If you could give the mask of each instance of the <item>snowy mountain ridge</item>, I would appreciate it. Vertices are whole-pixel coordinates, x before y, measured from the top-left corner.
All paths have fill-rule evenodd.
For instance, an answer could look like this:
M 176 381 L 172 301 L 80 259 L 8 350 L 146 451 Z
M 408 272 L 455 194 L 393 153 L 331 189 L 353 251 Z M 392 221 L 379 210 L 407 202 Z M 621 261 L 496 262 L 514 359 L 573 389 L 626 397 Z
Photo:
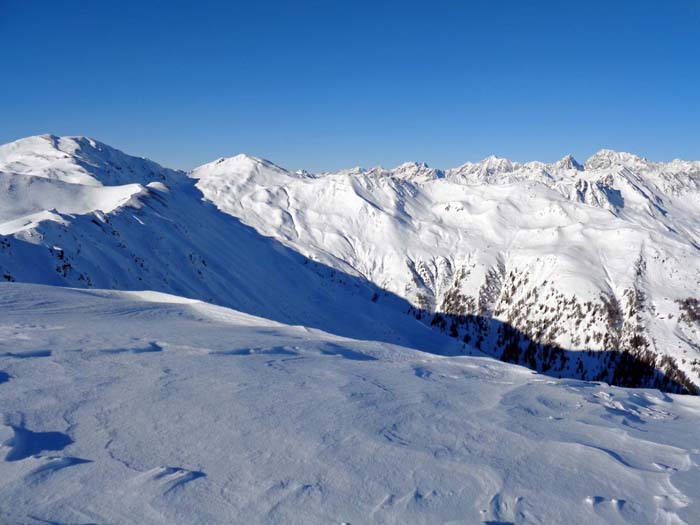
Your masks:
M 390 170 L 356 168 L 333 173 L 291 172 L 268 161 L 245 155 L 219 159 L 186 173 L 133 157 L 91 139 L 47 136 L 28 138 L 0 147 L 0 274 L 4 280 L 129 290 L 150 289 L 200 299 L 281 321 L 309 325 L 354 337 L 374 337 L 440 353 L 477 350 L 554 375 L 607 381 L 630 386 L 651 385 L 674 391 L 693 390 L 700 381 L 700 339 L 694 305 L 700 295 L 700 216 L 700 162 L 678 161 L 657 163 L 629 154 L 603 150 L 581 165 L 570 155 L 554 163 L 518 163 L 496 157 L 438 171 L 422 163 L 406 163 Z M 350 314 L 353 323 L 340 322 Z
M 655 162 L 631 153 L 614 151 L 609 149 L 601 149 L 581 164 L 569 153 L 557 161 L 549 163 L 539 161 L 517 162 L 493 154 L 478 162 L 467 162 L 455 168 L 441 169 L 432 168 L 423 162 L 406 162 L 394 168 L 388 169 L 379 166 L 367 169 L 360 166 L 336 172 L 324 172 L 320 175 L 343 174 L 368 174 L 403 177 L 407 174 L 420 175 L 433 174 L 431 178 L 456 177 L 475 174 L 486 175 L 494 175 L 508 173 L 548 174 L 554 176 L 570 170 L 581 171 L 591 171 L 614 168 L 623 168 L 676 175 L 700 175 L 700 161 L 687 161 L 676 159 L 669 162 Z
M 637 379 L 608 376 L 610 365 L 592 363 L 578 354 L 571 363 L 558 349 L 577 349 L 587 355 L 594 350 L 611 350 L 632 354 L 673 376 L 679 370 L 698 381 L 700 343 L 696 325 L 678 320 L 689 318 L 684 305 L 700 296 L 700 220 L 696 203 L 700 200 L 700 162 L 655 163 L 634 155 L 603 150 L 581 165 L 569 155 L 557 163 L 514 163 L 494 156 L 447 171 L 432 170 L 424 164 L 406 163 L 393 170 L 356 168 L 309 178 L 292 178 L 285 171 L 255 170 L 232 161 L 227 170 L 213 172 L 208 164 L 189 173 L 205 196 L 224 211 L 311 258 L 370 281 L 412 303 L 415 314 L 456 337 L 500 357 L 551 372 L 567 374 L 576 368 L 583 377 L 634 383 Z

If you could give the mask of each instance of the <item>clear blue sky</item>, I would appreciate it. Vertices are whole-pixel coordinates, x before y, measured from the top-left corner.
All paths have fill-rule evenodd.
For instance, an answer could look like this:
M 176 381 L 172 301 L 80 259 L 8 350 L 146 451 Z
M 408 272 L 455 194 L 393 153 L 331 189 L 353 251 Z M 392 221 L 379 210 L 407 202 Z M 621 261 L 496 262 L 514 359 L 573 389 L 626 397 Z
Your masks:
M 133 154 L 146 156 L 171 167 L 189 168 L 216 158 L 244 152 L 265 157 L 286 167 L 320 170 L 362 165 L 393 165 L 406 160 L 425 161 L 436 167 L 449 167 L 493 153 L 517 160 L 554 160 L 570 152 L 581 160 L 603 147 L 635 152 L 660 161 L 676 157 L 700 159 L 700 0 L 476 1 L 333 1 L 241 2 L 0 0 L 0 143 L 39 133 L 88 135 Z

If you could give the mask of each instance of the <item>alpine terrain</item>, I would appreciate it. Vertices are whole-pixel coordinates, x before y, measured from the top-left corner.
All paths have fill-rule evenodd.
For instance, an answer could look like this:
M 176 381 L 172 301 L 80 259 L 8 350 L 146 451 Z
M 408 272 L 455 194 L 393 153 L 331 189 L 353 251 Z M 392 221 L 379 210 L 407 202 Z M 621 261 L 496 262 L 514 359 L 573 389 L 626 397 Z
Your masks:
M 0 145 L 0 523 L 196 523 L 479 523 L 483 524 L 590 523 L 700 523 L 699 397 L 700 372 L 700 161 L 655 162 L 632 154 L 602 150 L 582 164 L 569 155 L 556 163 L 519 163 L 495 157 L 445 170 L 410 161 L 395 168 L 354 168 L 333 173 L 291 171 L 247 154 L 219 159 L 188 172 L 169 169 L 88 138 L 42 135 Z
M 700 162 L 657 163 L 626 153 L 602 150 L 582 165 L 569 156 L 556 163 L 515 163 L 495 157 L 443 171 L 410 162 L 389 170 L 356 168 L 335 173 L 290 172 L 262 159 L 242 155 L 214 161 L 187 173 L 166 169 L 86 138 L 39 136 L 0 146 L 0 274 L 4 280 L 76 287 L 160 291 L 198 299 L 281 321 L 314 326 L 344 335 L 406 343 L 435 353 L 479 351 L 556 376 L 602 381 L 628 386 L 651 386 L 674 392 L 693 392 L 700 381 Z M 441 343 L 406 318 L 406 313 L 461 343 Z

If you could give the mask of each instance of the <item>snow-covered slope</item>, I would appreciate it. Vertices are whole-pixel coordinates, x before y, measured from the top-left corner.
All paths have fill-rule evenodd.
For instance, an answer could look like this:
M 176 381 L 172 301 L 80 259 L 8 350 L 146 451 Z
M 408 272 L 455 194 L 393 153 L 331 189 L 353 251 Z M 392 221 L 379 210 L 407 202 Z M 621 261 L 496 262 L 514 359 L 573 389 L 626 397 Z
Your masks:
M 439 171 L 420 163 L 406 163 L 392 170 L 355 168 L 336 173 L 290 172 L 270 162 L 245 155 L 223 158 L 184 174 L 123 153 L 89 138 L 47 136 L 23 139 L 0 147 L 0 278 L 10 281 L 129 290 L 150 289 L 195 298 L 287 323 L 302 324 L 346 336 L 394 342 L 438 353 L 472 352 L 472 348 L 558 376 L 602 380 L 623 385 L 653 385 L 670 391 L 691 390 L 700 382 L 700 337 L 695 310 L 700 291 L 700 162 L 656 163 L 633 155 L 603 150 L 582 165 L 570 156 L 551 164 L 539 162 L 519 163 L 496 157 Z
M 65 182 L 96 186 L 105 185 L 118 185 L 159 181 L 172 181 L 178 177 L 182 178 L 183 172 L 164 168 L 150 160 L 131 156 L 95 140 L 85 137 L 59 137 L 52 135 L 42 135 L 30 137 L 0 146 L 0 170 L 19 174 L 32 175 Z
M 568 157 L 556 163 L 517 163 L 494 157 L 446 171 L 408 162 L 393 170 L 356 168 L 333 174 L 290 172 L 267 161 L 243 155 L 216 161 L 187 174 L 132 157 L 88 138 L 40 136 L 0 146 L 0 278 L 0 330 L 0 523 L 269 523 L 694 524 L 700 522 L 698 451 L 699 398 L 545 376 L 486 357 L 477 350 L 559 376 L 691 392 L 700 367 L 699 163 L 679 161 L 664 164 L 603 150 L 583 165 Z
M 556 163 L 516 163 L 495 156 L 450 170 L 432 170 L 423 164 L 404 164 L 393 170 L 357 168 L 313 177 L 292 173 L 263 160 L 242 155 L 202 166 L 190 173 L 205 196 L 222 210 L 316 261 L 368 280 L 412 303 L 416 316 L 493 355 L 552 373 L 631 384 L 638 383 L 646 366 L 657 367 L 680 383 L 698 382 L 700 370 L 700 338 L 697 325 L 689 322 L 682 302 L 700 297 L 700 162 L 656 163 L 628 154 L 603 150 L 581 165 L 569 155 Z M 616 366 L 626 359 L 634 359 L 634 367 Z M 613 351 L 604 358 L 589 351 Z
M 655 390 L 629 390 L 573 380 L 549 379 L 517 366 L 477 357 L 443 357 L 385 343 L 353 340 L 298 326 L 289 326 L 196 301 L 152 292 L 116 292 L 6 283 L 0 289 L 0 523 L 54 523 L 256 523 L 315 524 L 339 523 L 590 524 L 689 524 L 700 523 L 698 449 L 699 397 L 664 395 Z
M 12 166 L 0 166 L 0 245 L 0 278 L 10 281 L 129 290 L 151 290 L 167 292 L 224 305 L 283 322 L 321 328 L 337 334 L 406 344 L 447 354 L 461 352 L 459 345 L 405 315 L 408 305 L 405 300 L 384 293 L 373 284 L 313 262 L 273 240 L 265 238 L 205 201 L 191 179 L 182 174 L 126 155 L 88 139 L 72 139 L 47 136 L 23 140 L 3 147 L 24 160 L 26 174 L 5 171 Z M 88 157 L 92 162 L 81 183 L 68 182 L 75 168 L 66 169 L 59 178 L 51 178 L 34 156 L 53 158 L 36 144 L 50 149 L 56 144 L 81 148 L 78 158 L 61 159 L 64 164 Z M 117 183 L 121 184 L 133 177 L 137 184 L 101 185 L 107 179 L 126 172 L 132 173 Z M 390 307 L 375 302 L 381 294 Z M 111 159 L 125 159 L 121 165 Z
M 120 186 L 97 186 L 68 183 L 31 175 L 17 176 L 16 174 L 0 172 L 0 234 L 8 235 L 36 227 L 41 221 L 53 218 L 60 221 L 59 213 L 70 214 L 86 214 L 98 211 L 104 213 L 109 213 L 125 205 L 140 206 L 137 196 L 147 194 L 146 188 L 139 184 L 128 184 Z

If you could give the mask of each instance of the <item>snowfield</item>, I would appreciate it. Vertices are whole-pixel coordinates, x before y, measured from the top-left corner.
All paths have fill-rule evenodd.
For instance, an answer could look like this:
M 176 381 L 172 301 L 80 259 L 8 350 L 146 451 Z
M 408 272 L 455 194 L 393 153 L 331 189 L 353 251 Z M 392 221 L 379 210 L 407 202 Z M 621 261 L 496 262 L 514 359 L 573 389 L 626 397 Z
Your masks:
M 521 367 L 479 357 L 442 357 L 391 344 L 342 338 L 321 331 L 277 323 L 216 306 L 163 294 L 85 290 L 10 283 L 0 285 L 0 410 L 4 416 L 0 432 L 0 523 L 392 523 L 539 524 L 700 523 L 698 449 L 699 398 L 571 380 L 552 380 Z
M 700 161 L 653 162 L 630 154 L 603 150 L 581 165 L 569 155 L 556 163 L 515 163 L 495 156 L 445 171 L 410 162 L 389 170 L 355 168 L 334 173 L 293 172 L 247 154 L 220 159 L 186 173 L 131 156 L 89 138 L 42 135 L 0 146 L 0 524 L 255 523 L 287 524 L 456 523 L 489 525 L 562 524 L 700 524 L 700 397 L 676 393 L 697 393 L 700 381 Z

